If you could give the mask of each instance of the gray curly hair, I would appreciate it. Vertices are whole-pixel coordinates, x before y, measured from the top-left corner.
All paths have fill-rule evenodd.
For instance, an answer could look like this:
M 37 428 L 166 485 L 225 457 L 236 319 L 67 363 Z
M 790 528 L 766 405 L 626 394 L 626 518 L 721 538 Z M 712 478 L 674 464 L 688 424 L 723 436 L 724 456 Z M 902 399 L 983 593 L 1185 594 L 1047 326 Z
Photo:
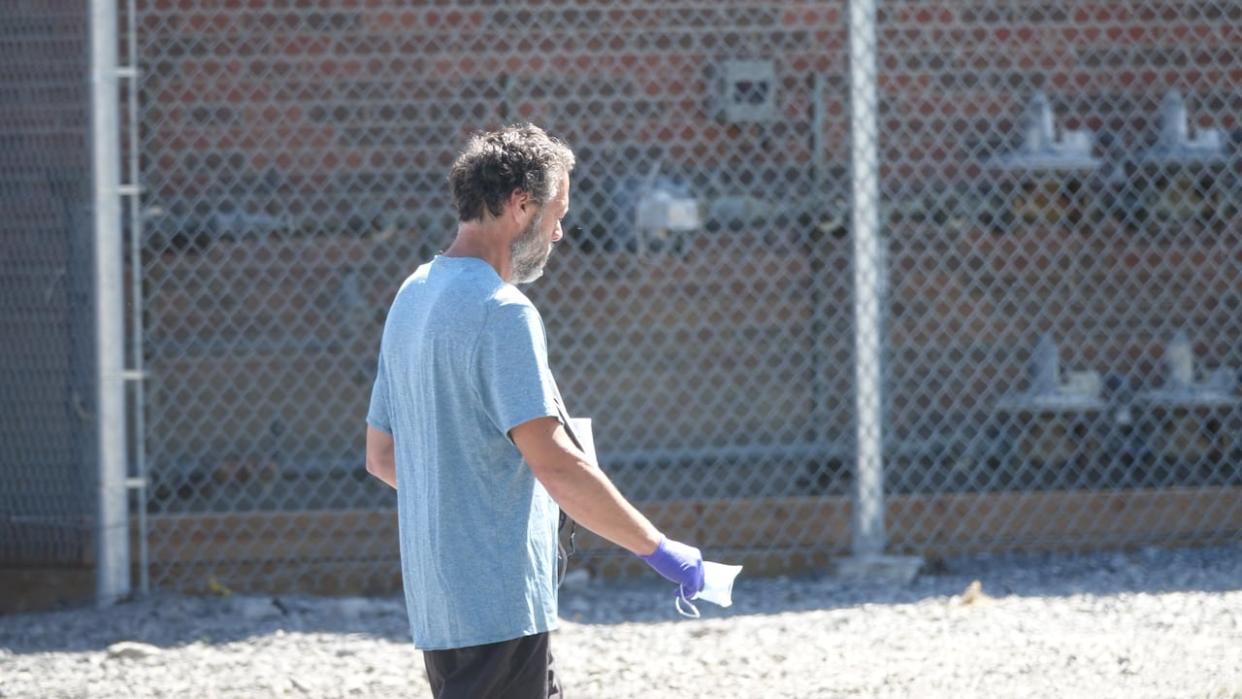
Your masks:
M 561 176 L 571 172 L 576 162 L 573 152 L 561 141 L 548 135 L 543 129 L 528 123 L 512 125 L 496 131 L 474 135 L 450 169 L 449 180 L 453 204 L 461 221 L 474 221 L 483 219 L 485 209 L 493 216 L 500 216 L 507 198 L 517 189 L 529 193 L 539 207 L 544 206 L 556 196 Z

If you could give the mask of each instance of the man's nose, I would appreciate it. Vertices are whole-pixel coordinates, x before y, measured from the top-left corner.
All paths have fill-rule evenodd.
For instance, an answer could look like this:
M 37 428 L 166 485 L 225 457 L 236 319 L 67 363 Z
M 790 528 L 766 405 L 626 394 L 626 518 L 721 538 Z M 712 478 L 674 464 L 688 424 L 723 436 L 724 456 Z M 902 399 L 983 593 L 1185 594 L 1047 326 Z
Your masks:
M 562 227 L 560 222 L 557 223 L 552 235 L 552 242 L 555 243 L 560 241 L 563 237 L 563 232 Z

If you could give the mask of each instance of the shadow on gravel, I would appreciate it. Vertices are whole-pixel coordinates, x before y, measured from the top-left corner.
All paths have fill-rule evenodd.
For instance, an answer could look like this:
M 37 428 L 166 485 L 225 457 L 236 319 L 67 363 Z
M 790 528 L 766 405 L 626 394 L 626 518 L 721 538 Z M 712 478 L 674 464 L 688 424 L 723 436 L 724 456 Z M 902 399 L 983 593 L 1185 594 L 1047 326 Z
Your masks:
M 77 652 L 102 651 L 119 642 L 133 642 L 167 648 L 199 643 L 220 644 L 282 633 L 330 634 L 342 636 L 365 636 L 409 644 L 408 623 L 401 598 L 342 598 L 279 596 L 186 597 L 168 594 L 154 594 L 149 597 L 121 603 L 105 610 L 86 607 L 50 612 L 0 615 L 0 669 L 3 665 L 4 653 Z
M 983 593 L 992 597 L 1027 597 L 1104 596 L 1182 592 L 1221 592 L 1242 590 L 1242 544 L 1224 547 L 1074 555 L 1035 554 L 957 558 L 936 562 L 908 585 L 844 582 L 824 574 L 789 578 L 746 578 L 744 571 L 734 588 L 734 606 L 726 610 L 707 603 L 699 605 L 704 619 L 721 619 L 746 615 L 766 615 L 878 605 L 905 604 L 960 595 L 974 581 L 980 581 Z M 0 668 L 5 653 L 96 652 L 125 641 L 166 648 L 198 643 L 221 644 L 283 633 L 327 634 L 365 637 L 397 643 L 410 643 L 402 598 L 221 597 L 203 598 L 156 595 L 105 609 L 86 608 L 44 613 L 0 616 Z M 674 610 L 671 586 L 655 579 L 640 582 L 574 585 L 561 590 L 560 617 L 573 623 L 603 625 L 626 623 L 697 623 L 680 618 Z
M 1192 549 L 1146 549 L 1130 552 L 1082 554 L 1019 554 L 964 557 L 927 562 L 922 573 L 909 584 L 844 581 L 825 574 L 785 578 L 747 578 L 744 570 L 734 586 L 732 607 L 723 609 L 706 602 L 697 606 L 705 619 L 856 607 L 871 604 L 909 604 L 936 598 L 947 599 L 964 593 L 973 581 L 980 581 L 982 592 L 991 597 L 1065 597 L 1078 595 L 1105 596 L 1183 592 L 1222 592 L 1242 590 L 1242 544 L 1230 546 Z M 652 581 L 603 585 L 586 585 L 561 591 L 561 618 L 584 624 L 679 621 L 673 602 L 671 586 Z

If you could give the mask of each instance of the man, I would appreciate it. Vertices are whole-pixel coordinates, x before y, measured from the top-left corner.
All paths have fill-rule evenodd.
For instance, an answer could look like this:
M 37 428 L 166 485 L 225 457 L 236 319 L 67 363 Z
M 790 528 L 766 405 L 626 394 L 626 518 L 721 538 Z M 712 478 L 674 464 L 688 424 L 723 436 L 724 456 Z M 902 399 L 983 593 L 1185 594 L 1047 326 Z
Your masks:
M 548 365 L 545 334 L 540 314 L 516 285 L 537 280 L 561 232 L 561 220 L 568 212 L 573 153 L 536 126 L 521 125 L 474 137 L 453 165 L 448 182 L 460 223 L 453 245 L 405 279 L 387 315 L 368 417 L 366 459 L 368 471 L 397 490 L 404 592 L 414 642 L 422 651 L 433 693 L 437 698 L 512 698 L 562 696 L 553 669 L 547 634 L 557 626 L 557 506 L 581 525 L 640 556 L 690 598 L 703 588 L 703 563 L 698 549 L 667 539 L 627 501 L 572 439 L 559 392 Z

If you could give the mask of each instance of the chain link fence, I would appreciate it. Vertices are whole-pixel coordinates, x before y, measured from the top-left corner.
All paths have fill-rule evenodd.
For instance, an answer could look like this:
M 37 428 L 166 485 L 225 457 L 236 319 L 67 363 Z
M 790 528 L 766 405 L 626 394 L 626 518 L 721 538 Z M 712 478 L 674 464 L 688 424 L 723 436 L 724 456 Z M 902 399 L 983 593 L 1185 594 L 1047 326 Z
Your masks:
M 1242 362 L 1242 233 L 1239 229 L 1239 92 L 1242 6 L 1235 3 L 1169 2 L 981 3 L 888 3 L 881 11 L 879 52 L 882 189 L 888 261 L 886 476 L 893 501 L 893 546 L 915 550 L 979 542 L 990 548 L 1019 544 L 1070 547 L 1176 542 L 1210 535 L 1237 540 L 1242 476 L 1242 419 L 1236 387 Z
M 0 209 L 4 213 L 0 225 L 0 349 L 0 560 L 34 566 L 84 565 L 90 557 L 94 516 L 92 453 L 94 393 L 91 300 L 90 126 L 86 15 L 75 3 L 55 2 L 9 4 L 0 15 Z
M 852 132 L 849 12 L 846 2 L 505 3 L 233 3 L 133 0 L 131 22 L 138 69 L 136 127 L 127 142 L 140 159 L 141 209 L 130 219 L 144 381 L 141 406 L 148 568 L 153 587 L 380 591 L 399 581 L 393 496 L 363 471 L 363 422 L 385 310 L 402 278 L 449 242 L 455 229 L 444 177 L 469 132 L 525 119 L 547 127 L 578 152 L 567 238 L 529 294 L 546 317 L 552 363 L 572 413 L 592 417 L 600 462 L 626 493 L 672 535 L 765 572 L 821 565 L 851 549 L 858 449 L 855 216 L 876 214 L 879 313 L 861 320 L 881 333 L 881 422 L 863 436 L 881 440 L 885 550 L 925 554 L 1235 541 L 1242 530 L 1242 231 L 1239 141 L 1242 133 L 1242 6 L 1228 1 L 880 2 L 874 20 L 875 120 Z M 584 535 L 581 564 L 603 575 L 623 573 L 629 559 Z M 852 171 L 851 145 L 875 146 L 872 171 Z M 858 199 L 851 183 L 870 173 L 879 189 Z

